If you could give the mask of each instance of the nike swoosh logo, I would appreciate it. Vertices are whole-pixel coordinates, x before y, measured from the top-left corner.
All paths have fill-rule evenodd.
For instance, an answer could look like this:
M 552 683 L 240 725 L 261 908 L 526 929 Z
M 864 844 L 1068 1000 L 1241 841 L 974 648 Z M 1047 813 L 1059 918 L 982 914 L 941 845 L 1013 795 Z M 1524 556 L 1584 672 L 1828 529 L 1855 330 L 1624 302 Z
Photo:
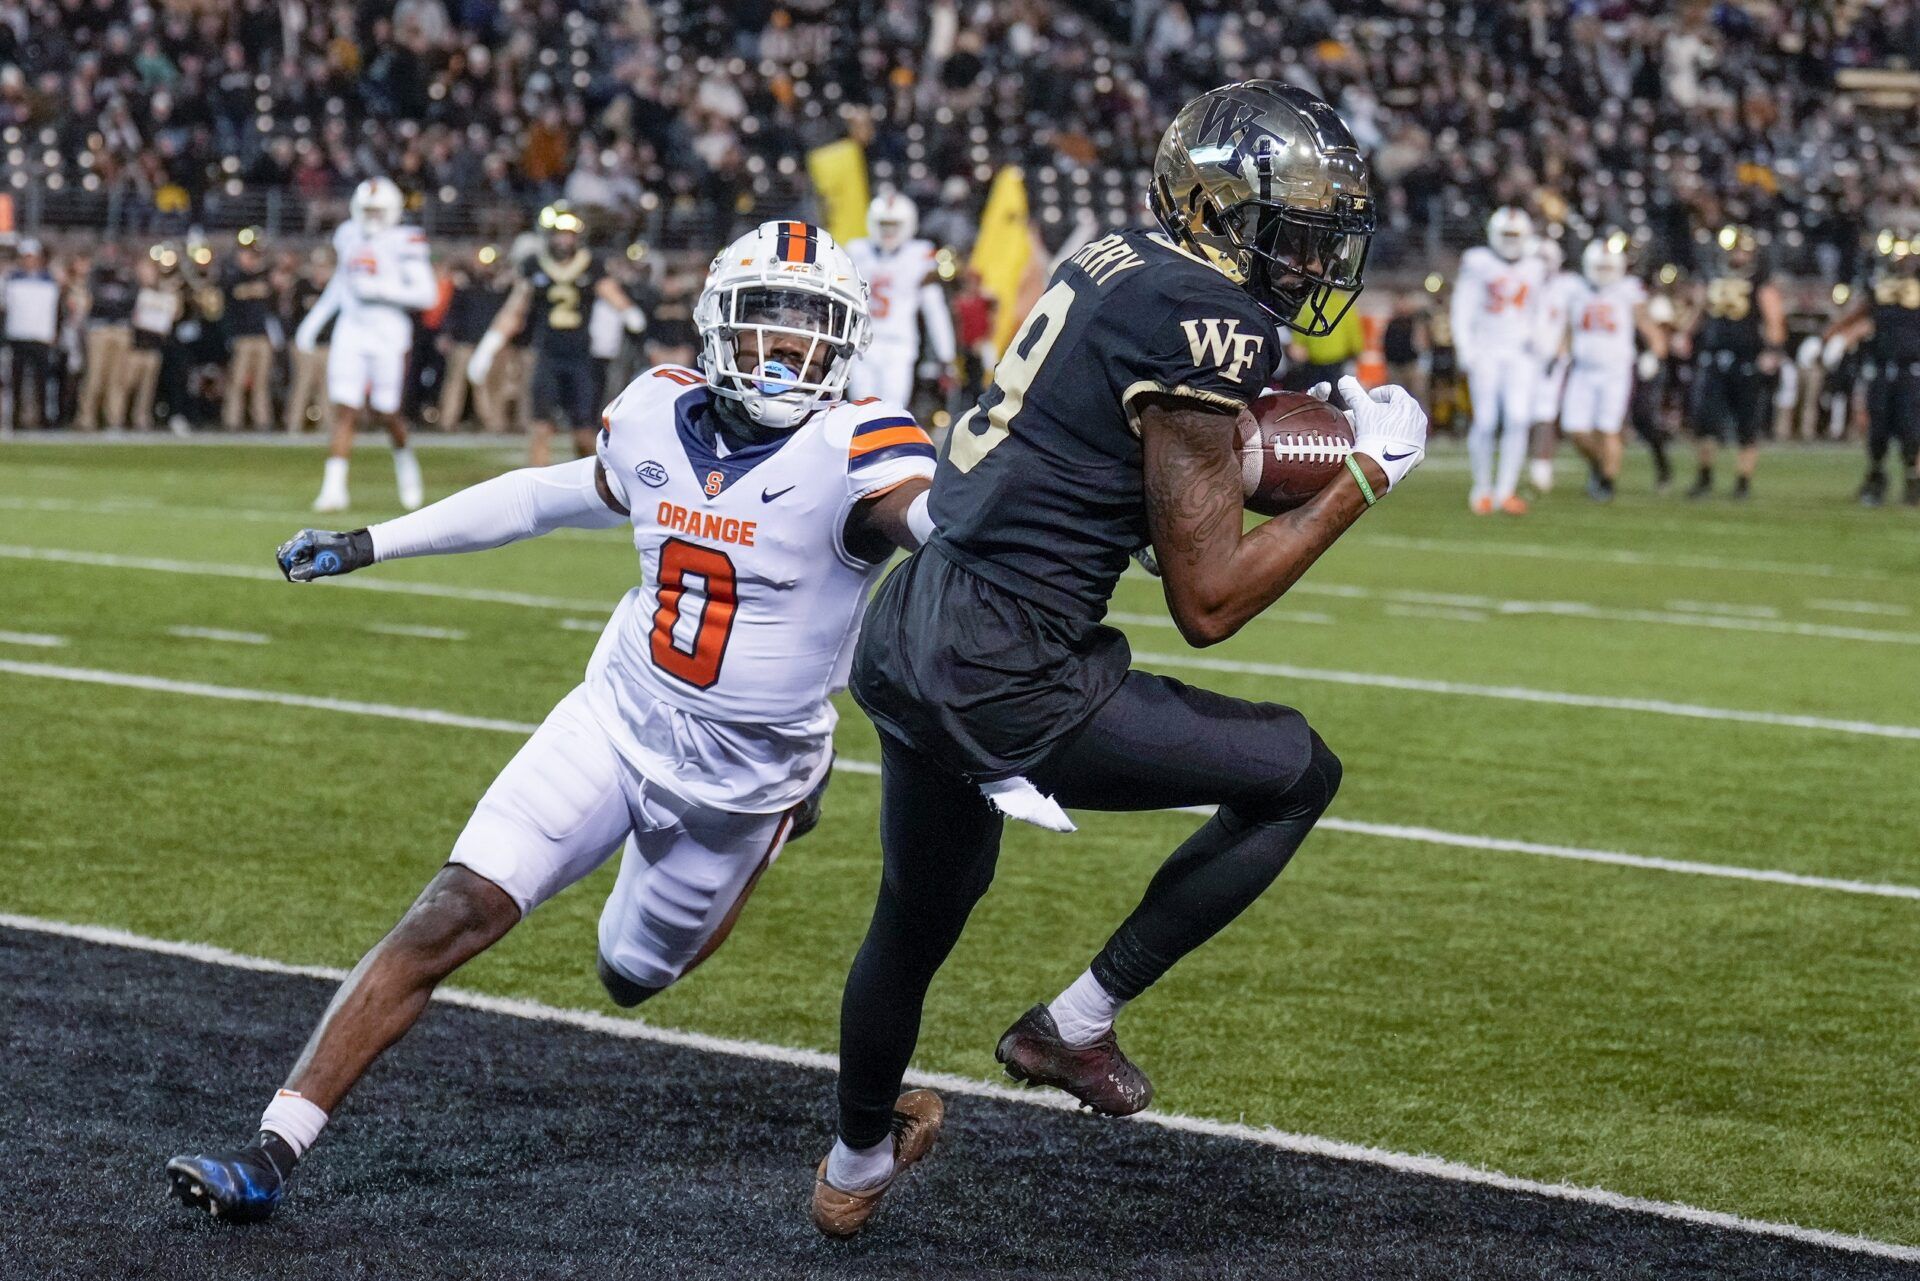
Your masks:
M 789 492 L 796 487 L 791 485 L 781 490 L 770 492 L 763 488 L 762 497 L 763 503 L 771 502 Z
M 1405 458 L 1413 456 L 1416 451 L 1408 451 L 1398 454 L 1383 452 L 1383 461 L 1398 461 Z

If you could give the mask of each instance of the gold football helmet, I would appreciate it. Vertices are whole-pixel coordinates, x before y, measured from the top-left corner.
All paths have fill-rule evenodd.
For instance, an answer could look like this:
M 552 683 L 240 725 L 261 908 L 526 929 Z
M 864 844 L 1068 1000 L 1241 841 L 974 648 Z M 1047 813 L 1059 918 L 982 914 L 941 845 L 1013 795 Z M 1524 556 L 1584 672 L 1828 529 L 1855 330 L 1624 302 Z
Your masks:
M 1218 87 L 1183 106 L 1164 136 L 1155 159 L 1149 205 L 1162 228 L 1180 246 L 1212 263 L 1237 283 L 1280 322 L 1310 337 L 1330 334 L 1360 293 L 1367 250 L 1377 225 L 1368 169 L 1347 126 L 1326 102 L 1304 89 L 1277 81 L 1253 80 Z

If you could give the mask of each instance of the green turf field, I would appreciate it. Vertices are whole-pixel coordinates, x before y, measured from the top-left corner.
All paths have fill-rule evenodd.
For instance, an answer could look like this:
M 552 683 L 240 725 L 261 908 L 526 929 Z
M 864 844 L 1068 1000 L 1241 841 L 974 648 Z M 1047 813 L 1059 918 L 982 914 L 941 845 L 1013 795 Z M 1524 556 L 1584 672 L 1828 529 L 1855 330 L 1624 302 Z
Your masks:
M 1334 830 L 1317 834 L 1266 900 L 1129 1011 L 1123 1030 L 1168 1110 L 1248 1122 L 1893 1241 L 1920 1242 L 1920 1094 L 1920 847 L 1913 778 L 1920 769 L 1920 511 L 1854 508 L 1854 452 L 1771 454 L 1749 505 L 1653 497 L 1637 456 L 1611 509 L 1557 492 L 1525 520 L 1468 517 L 1460 457 L 1442 450 L 1266 617 L 1204 654 L 1182 645 L 1150 580 L 1131 575 L 1115 600 L 1143 667 L 1303 708 L 1348 766 Z M 273 546 L 307 522 L 319 449 L 0 444 L 0 912 L 104 924 L 298 962 L 351 965 L 443 858 L 476 798 L 521 741 L 517 733 L 53 678 L 50 667 L 534 722 L 577 681 L 599 622 L 631 578 L 634 557 L 621 534 L 570 533 L 483 555 L 382 567 L 343 582 L 296 588 L 278 581 Z M 1073 837 L 1011 827 L 997 883 L 931 995 L 919 1065 L 990 1078 L 992 1041 L 1013 1017 L 1075 976 L 1195 817 L 1086 815 Z M 875 779 L 843 771 L 820 830 L 782 858 L 717 959 L 645 1010 L 649 1021 L 788 1045 L 833 1049 L 840 984 L 876 887 Z M 474 989 L 609 1010 L 592 975 L 593 928 L 609 869 L 544 909 L 457 981 Z M 1816 883 L 1753 881 L 1485 848 L 1494 839 L 1793 874 Z M 518 461 L 505 449 L 426 448 L 422 461 L 434 496 Z M 353 525 L 394 514 L 385 450 L 361 446 Z M 844 704 L 842 760 L 872 761 L 873 731 Z M 1429 828 L 1463 840 L 1441 845 L 1365 826 Z M 263 1083 L 236 1090 L 236 1127 L 254 1115 Z

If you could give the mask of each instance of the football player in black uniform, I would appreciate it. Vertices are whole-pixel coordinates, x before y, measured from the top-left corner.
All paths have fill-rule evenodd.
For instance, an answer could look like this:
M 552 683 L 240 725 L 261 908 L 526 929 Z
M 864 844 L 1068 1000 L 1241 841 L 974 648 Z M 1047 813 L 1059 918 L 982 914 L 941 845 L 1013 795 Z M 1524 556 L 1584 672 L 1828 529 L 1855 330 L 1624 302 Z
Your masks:
M 1770 411 L 1768 387 L 1784 362 L 1787 333 L 1784 303 L 1778 286 L 1769 280 L 1760 257 L 1757 236 L 1750 227 L 1728 225 L 1715 237 L 1723 258 L 1722 270 L 1707 281 L 1698 330 L 1690 337 L 1677 334 L 1681 347 L 1691 346 L 1696 365 L 1687 416 L 1698 442 L 1699 473 L 1687 496 L 1698 500 L 1712 493 L 1712 467 L 1721 441 L 1730 441 L 1739 447 L 1734 499 L 1748 498 L 1758 455 L 1758 441 Z
M 539 219 L 545 234 L 545 247 L 518 265 L 519 279 L 469 361 L 466 374 L 476 386 L 484 383 L 493 361 L 505 343 L 530 323 L 534 339 L 535 361 L 531 387 L 532 429 L 530 464 L 537 467 L 549 464 L 551 437 L 558 425 L 570 431 L 577 457 L 591 456 L 604 400 L 600 369 L 591 352 L 588 323 L 596 296 L 619 310 L 629 331 L 638 333 L 644 326 L 644 316 L 582 240 L 586 227 L 580 216 L 561 206 L 548 206 Z
M 995 1052 L 1015 1079 L 1062 1087 L 1102 1114 L 1131 1114 L 1148 1104 L 1150 1082 L 1117 1048 L 1111 1023 L 1121 1007 L 1245 909 L 1281 871 L 1335 794 L 1342 766 L 1296 709 L 1232 698 L 1132 669 L 1126 637 L 1100 621 L 1131 552 L 1151 543 L 1172 617 L 1192 645 L 1221 642 L 1278 599 L 1355 520 L 1424 457 L 1426 417 L 1406 391 L 1341 382 L 1357 434 L 1349 469 L 1304 507 L 1246 531 L 1235 441 L 1239 416 L 1270 381 L 1283 348 L 1277 324 L 1326 335 L 1356 296 L 1375 219 L 1367 169 L 1343 121 L 1315 95 L 1275 81 L 1252 81 L 1209 91 L 1178 113 L 1155 158 L 1151 204 L 1160 228 L 1117 232 L 1086 245 L 1057 269 L 997 367 L 993 385 L 951 431 L 931 495 L 932 541 L 888 577 L 869 606 L 850 686 L 881 732 L 884 874 L 872 923 L 849 976 L 843 1000 L 838 1140 L 814 1183 L 813 1221 L 832 1237 L 858 1232 L 899 1169 L 926 1151 L 925 1109 L 900 1113 L 905 1140 L 893 1142 L 896 1095 L 915 1044 L 926 989 L 992 878 L 1005 816 L 1071 831 L 1061 806 L 1132 811 L 1214 803 L 1219 810 L 1173 853 L 1089 969 L 1052 1003 L 1035 1005 L 1009 1028 Z
M 1869 425 L 1867 441 L 1868 471 L 1858 496 L 1862 505 L 1879 506 L 1885 502 L 1887 483 L 1885 460 L 1890 447 L 1897 441 L 1905 474 L 1903 503 L 1920 507 L 1920 396 L 1920 236 L 1886 230 L 1876 239 L 1881 263 L 1869 295 L 1827 329 L 1823 337 L 1822 361 L 1830 370 L 1839 366 L 1849 348 L 1863 339 Z

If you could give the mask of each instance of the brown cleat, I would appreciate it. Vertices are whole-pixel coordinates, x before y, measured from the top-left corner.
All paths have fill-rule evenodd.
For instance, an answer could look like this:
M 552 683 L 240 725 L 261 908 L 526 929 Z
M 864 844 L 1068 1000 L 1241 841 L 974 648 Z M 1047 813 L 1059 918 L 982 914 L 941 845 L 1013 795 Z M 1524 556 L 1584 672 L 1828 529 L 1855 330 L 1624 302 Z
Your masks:
M 849 1193 L 826 1182 L 827 1162 L 824 1158 L 817 1169 L 811 1208 L 812 1220 L 819 1231 L 830 1238 L 847 1239 L 859 1233 L 873 1216 L 884 1193 L 895 1183 L 906 1169 L 931 1152 L 940 1133 L 944 1111 L 942 1099 L 930 1089 L 916 1089 L 900 1095 L 896 1103 L 892 1124 L 892 1135 L 895 1148 L 895 1168 L 890 1178 L 875 1187 Z
M 1027 1084 L 1057 1087 L 1071 1094 L 1092 1111 L 1105 1116 L 1125 1116 L 1144 1110 L 1152 1100 L 1151 1080 L 1119 1049 L 1113 1030 L 1087 1047 L 1071 1047 L 1063 1041 L 1046 1005 L 1038 1003 L 1022 1016 L 1000 1039 L 994 1055 L 1012 1079 Z

